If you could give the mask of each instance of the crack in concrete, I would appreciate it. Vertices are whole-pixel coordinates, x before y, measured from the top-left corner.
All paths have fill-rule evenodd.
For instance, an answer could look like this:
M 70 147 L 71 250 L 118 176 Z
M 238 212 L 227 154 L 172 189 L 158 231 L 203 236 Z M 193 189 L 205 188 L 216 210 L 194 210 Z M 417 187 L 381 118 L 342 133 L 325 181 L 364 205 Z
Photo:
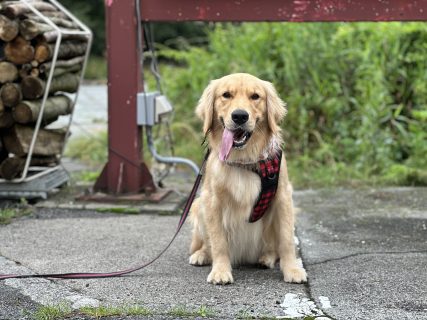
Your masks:
M 307 263 L 304 265 L 311 266 L 319 265 L 331 262 L 343 260 L 350 258 L 359 256 L 378 255 L 400 254 L 423 253 L 427 253 L 427 250 L 412 250 L 408 251 L 395 251 L 375 252 L 360 252 L 341 257 L 328 259 L 322 261 L 310 263 Z
M 332 320 L 337 320 L 331 316 L 322 308 L 319 305 L 315 299 L 314 296 L 311 291 L 309 274 L 307 274 L 307 281 L 304 285 L 306 293 L 309 299 L 314 302 L 314 303 L 318 309 L 319 310 L 324 314 L 323 316 L 326 317 Z M 295 236 L 298 240 L 299 246 L 298 245 L 299 256 L 303 265 L 303 266 L 306 270 L 306 265 L 303 258 L 304 257 L 303 252 L 302 245 L 301 247 L 301 242 L 298 235 L 297 230 L 295 230 Z M 321 316 L 319 316 L 319 317 L 323 317 Z

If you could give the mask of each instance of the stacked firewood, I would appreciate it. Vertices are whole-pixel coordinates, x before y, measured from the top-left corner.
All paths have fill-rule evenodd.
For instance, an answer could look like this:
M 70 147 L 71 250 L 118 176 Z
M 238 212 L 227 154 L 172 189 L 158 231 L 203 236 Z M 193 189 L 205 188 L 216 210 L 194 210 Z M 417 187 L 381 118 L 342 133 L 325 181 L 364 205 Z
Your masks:
M 12 179 L 20 176 L 27 157 L 34 132 L 34 128 L 41 111 L 42 99 L 46 89 L 47 80 L 52 67 L 52 60 L 58 35 L 56 31 L 40 17 L 33 13 L 24 2 L 13 0 L 0 0 L 0 177 L 6 179 Z M 42 117 L 42 126 L 38 134 L 31 161 L 31 165 L 38 166 L 47 166 L 56 164 L 62 151 L 65 138 L 65 130 L 44 128 L 49 124 L 57 120 L 60 115 L 69 115 L 72 111 L 72 101 L 65 93 L 75 93 L 78 87 L 85 54 L 87 46 L 87 37 L 80 35 L 68 35 L 64 34 L 58 52 L 58 59 L 54 69 L 51 85 L 48 89 L 49 94 Z M 54 6 L 48 2 L 37 0 L 30 0 L 32 5 L 61 29 L 72 30 L 78 30 L 78 26 Z

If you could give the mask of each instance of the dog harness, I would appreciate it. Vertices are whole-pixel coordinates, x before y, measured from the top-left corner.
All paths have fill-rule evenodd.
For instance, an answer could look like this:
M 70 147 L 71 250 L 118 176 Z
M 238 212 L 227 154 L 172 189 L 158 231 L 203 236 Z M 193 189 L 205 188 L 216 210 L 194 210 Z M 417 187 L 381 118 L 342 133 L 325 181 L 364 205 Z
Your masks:
M 257 221 L 262 218 L 270 206 L 271 203 L 275 196 L 277 190 L 279 178 L 281 160 L 282 156 L 282 150 L 279 150 L 274 156 L 273 158 L 268 158 L 264 160 L 260 160 L 256 169 L 252 171 L 258 174 L 261 180 L 261 190 L 252 212 L 249 218 L 249 222 L 252 223 Z
M 254 164 L 243 164 L 226 162 L 228 165 L 240 167 L 254 172 L 260 177 L 261 183 L 261 188 L 260 193 L 251 213 L 249 218 L 249 222 L 252 223 L 257 221 L 262 218 L 270 206 L 275 196 L 278 186 L 279 177 L 282 154 L 282 150 L 280 148 L 274 155 L 261 160 Z

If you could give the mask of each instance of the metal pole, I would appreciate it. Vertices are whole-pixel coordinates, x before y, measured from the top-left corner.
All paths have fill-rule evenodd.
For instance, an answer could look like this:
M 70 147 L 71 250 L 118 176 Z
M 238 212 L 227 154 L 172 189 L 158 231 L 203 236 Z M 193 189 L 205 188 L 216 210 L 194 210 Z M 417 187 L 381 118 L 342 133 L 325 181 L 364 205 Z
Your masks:
M 107 54 L 108 58 L 108 142 L 109 146 L 108 161 L 94 187 L 94 191 L 119 194 L 129 193 L 150 192 L 155 191 L 155 186 L 151 175 L 146 165 L 143 161 L 143 144 L 142 129 L 137 124 L 136 118 L 137 112 L 137 93 L 143 91 L 143 83 L 141 77 L 141 67 L 137 45 L 137 23 L 142 23 L 136 19 L 135 0 L 121 0 L 119 1 L 106 1 Z

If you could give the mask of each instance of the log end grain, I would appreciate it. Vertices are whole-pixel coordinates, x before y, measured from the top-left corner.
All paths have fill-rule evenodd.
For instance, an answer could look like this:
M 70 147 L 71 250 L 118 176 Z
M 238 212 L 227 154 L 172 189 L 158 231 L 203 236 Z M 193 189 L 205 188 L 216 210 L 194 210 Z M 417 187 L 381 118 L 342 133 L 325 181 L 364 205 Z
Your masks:
M 27 76 L 22 80 L 21 85 L 22 93 L 24 98 L 27 99 L 32 100 L 40 98 L 43 94 L 45 89 L 45 83 L 44 81 L 37 77 L 31 76 Z

